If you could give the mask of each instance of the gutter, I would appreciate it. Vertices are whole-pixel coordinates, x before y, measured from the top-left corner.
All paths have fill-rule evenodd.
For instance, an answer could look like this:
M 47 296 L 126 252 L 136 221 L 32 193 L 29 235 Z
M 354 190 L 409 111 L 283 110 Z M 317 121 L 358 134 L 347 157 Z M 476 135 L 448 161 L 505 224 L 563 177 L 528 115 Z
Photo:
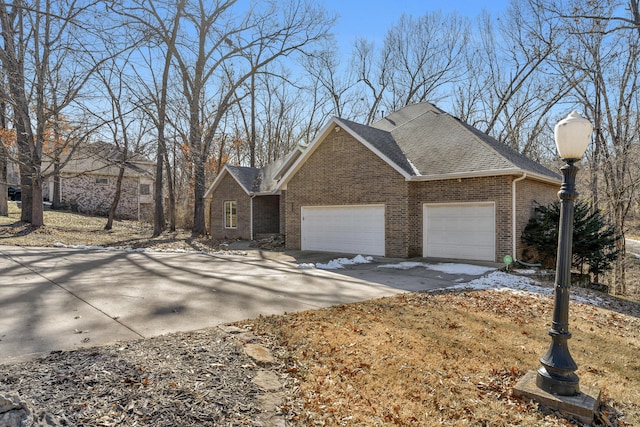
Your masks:
M 450 173 L 446 174 L 413 176 L 406 181 L 415 181 L 419 182 L 424 181 L 435 181 L 455 179 L 476 178 L 525 174 L 526 177 L 540 181 L 555 184 L 561 184 L 561 177 L 555 178 L 535 173 L 522 171 L 522 169 L 512 168 L 513 169 L 490 170 L 467 172 Z
M 527 173 L 523 172 L 522 176 L 512 181 L 512 256 L 515 262 L 517 258 L 516 253 L 517 248 L 516 229 L 517 231 L 516 220 L 517 220 L 516 215 L 517 202 L 516 197 L 516 183 L 523 180 L 527 177 Z

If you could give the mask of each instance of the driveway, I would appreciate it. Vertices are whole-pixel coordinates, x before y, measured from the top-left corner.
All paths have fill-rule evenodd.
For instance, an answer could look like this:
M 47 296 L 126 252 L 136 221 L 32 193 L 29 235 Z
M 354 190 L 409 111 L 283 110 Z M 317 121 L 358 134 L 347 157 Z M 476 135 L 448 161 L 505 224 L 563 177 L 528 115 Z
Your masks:
M 404 292 L 431 289 L 459 283 L 460 279 L 436 273 L 380 269 L 368 264 L 336 271 L 298 268 L 299 263 L 314 257 L 310 252 L 305 259 L 289 255 L 248 250 L 246 255 L 219 255 L 154 252 L 120 252 L 114 251 L 0 246 L 0 363 L 11 363 L 55 351 L 109 344 L 118 341 L 138 339 L 180 331 L 196 330 L 260 316 L 313 309 L 393 295 Z M 325 259 L 327 254 L 314 254 Z

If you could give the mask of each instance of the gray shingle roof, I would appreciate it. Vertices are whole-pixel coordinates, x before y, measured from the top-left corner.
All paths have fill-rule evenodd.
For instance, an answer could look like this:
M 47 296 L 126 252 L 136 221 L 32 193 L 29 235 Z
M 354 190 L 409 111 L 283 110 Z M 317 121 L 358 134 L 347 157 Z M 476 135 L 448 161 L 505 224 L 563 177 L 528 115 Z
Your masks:
M 252 193 L 260 192 L 262 178 L 260 176 L 261 169 L 257 168 L 248 167 L 240 166 L 236 166 L 226 165 L 229 172 L 247 192 Z
M 396 149 L 400 148 L 405 160 L 414 167 L 412 175 L 426 177 L 436 177 L 440 175 L 467 173 L 483 173 L 515 171 L 531 172 L 553 179 L 559 179 L 559 175 L 474 128 L 428 103 L 421 103 L 406 107 L 373 124 L 371 128 L 379 129 L 381 133 L 358 131 L 359 135 L 366 135 L 378 141 L 366 140 L 380 149 L 391 161 L 396 162 L 399 155 Z M 389 133 L 395 144 L 387 144 Z

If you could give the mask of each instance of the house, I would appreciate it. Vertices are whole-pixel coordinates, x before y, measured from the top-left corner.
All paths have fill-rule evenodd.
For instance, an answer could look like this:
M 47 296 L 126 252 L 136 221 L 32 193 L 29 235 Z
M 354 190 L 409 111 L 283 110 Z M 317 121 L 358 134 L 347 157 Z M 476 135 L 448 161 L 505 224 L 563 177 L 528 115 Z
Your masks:
M 226 164 L 222 169 L 206 192 L 204 198 L 208 201 L 209 209 L 209 232 L 213 238 L 222 239 L 238 239 L 253 240 L 258 234 L 284 234 L 286 215 L 282 212 L 284 199 L 277 187 L 278 182 L 287 170 L 303 152 L 304 146 L 298 145 L 289 155 L 262 168 L 256 168 L 237 166 Z
M 274 197 L 269 215 L 274 215 L 277 200 L 280 226 L 278 230 L 286 235 L 286 249 L 296 249 L 398 257 L 421 257 L 487 261 L 496 262 L 508 254 L 519 258 L 523 248 L 519 237 L 533 212 L 536 202 L 544 204 L 554 200 L 561 183 L 560 176 L 429 103 L 421 103 L 406 107 L 369 126 L 333 117 L 306 148 L 300 147 L 276 168 L 251 170 L 229 167 L 216 180 L 207 193 L 211 201 L 211 234 L 215 237 L 251 237 L 242 231 L 265 215 L 255 202 L 247 204 L 247 197 Z
M 74 151 L 59 172 L 59 189 L 56 194 L 54 176 L 48 176 L 43 185 L 43 198 L 52 202 L 56 196 L 60 204 L 77 212 L 95 215 L 108 215 L 114 196 L 122 153 L 112 144 L 99 142 L 80 147 Z M 116 219 L 148 220 L 152 218 L 153 210 L 153 201 L 154 167 L 155 163 L 136 153 L 129 153 L 125 166 L 120 198 L 116 212 Z M 46 173 L 54 167 L 51 161 L 43 162 L 43 169 Z

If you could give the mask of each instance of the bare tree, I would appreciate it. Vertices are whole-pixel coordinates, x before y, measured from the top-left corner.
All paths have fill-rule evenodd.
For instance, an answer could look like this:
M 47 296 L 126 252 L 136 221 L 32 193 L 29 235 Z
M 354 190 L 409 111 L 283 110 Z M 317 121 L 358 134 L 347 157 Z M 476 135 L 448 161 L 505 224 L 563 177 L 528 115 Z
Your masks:
M 0 101 L 0 215 L 4 216 L 8 216 L 8 204 L 7 200 L 8 190 L 8 161 L 9 163 L 8 149 L 10 144 L 5 139 L 8 133 L 7 126 L 8 122 L 7 117 L 7 110 L 6 103 Z
M 181 0 L 175 3 L 157 2 L 142 2 L 137 6 L 127 8 L 120 11 L 128 19 L 129 23 L 134 24 L 138 31 L 148 39 L 139 51 L 145 61 L 146 69 L 142 71 L 136 69 L 132 70 L 138 77 L 139 87 L 142 92 L 139 103 L 148 116 L 155 124 L 157 135 L 153 222 L 154 226 L 153 237 L 159 236 L 165 228 L 164 205 L 164 171 L 167 170 L 167 182 L 169 200 L 170 229 L 175 232 L 176 224 L 176 201 L 174 187 L 174 179 L 169 160 L 167 138 L 168 117 L 170 77 L 173 56 L 178 48 L 177 44 L 181 21 L 184 17 L 186 0 Z M 156 64 L 153 57 L 155 52 L 159 52 L 161 75 L 156 74 Z M 147 82 L 151 75 L 151 83 Z
M 42 185 L 43 181 L 42 167 L 43 151 L 47 139 L 46 132 L 71 104 L 76 102 L 81 91 L 100 63 L 87 63 L 85 59 L 95 57 L 90 53 L 96 50 L 95 41 L 99 41 L 99 31 L 91 33 L 91 39 L 85 37 L 89 31 L 88 22 L 97 22 L 99 0 L 85 2 L 42 0 L 24 1 L 0 2 L 0 29 L 4 44 L 0 52 L 0 61 L 8 80 L 7 99 L 13 110 L 13 126 L 17 136 L 18 158 L 22 191 L 22 220 L 37 226 L 43 225 Z M 52 102 L 52 93 L 56 93 L 57 102 Z M 90 20 L 84 14 L 90 14 Z
M 444 16 L 437 11 L 418 18 L 403 15 L 397 24 L 388 30 L 385 40 L 385 49 L 388 49 L 390 96 L 386 103 L 392 111 L 413 103 L 427 101 L 436 102 L 444 95 L 442 91 L 446 86 L 458 81 L 464 77 L 467 71 L 462 67 L 465 49 L 469 40 L 469 24 L 465 19 L 455 14 Z
M 194 200 L 193 231 L 196 235 L 205 233 L 204 214 L 204 195 L 206 179 L 206 167 L 214 142 L 220 140 L 218 133 L 219 127 L 229 110 L 237 101 L 237 91 L 264 67 L 280 58 L 304 51 L 307 46 L 325 37 L 328 27 L 332 21 L 326 17 L 321 9 L 304 0 L 292 0 L 286 4 L 272 1 L 258 3 L 247 10 L 233 0 L 210 2 L 202 0 L 185 0 L 182 13 L 168 13 L 175 18 L 169 28 L 151 9 L 153 4 L 141 1 L 125 4 L 119 11 L 142 27 L 151 40 L 158 40 L 170 54 L 165 63 L 175 64 L 175 76 L 179 78 L 181 93 L 186 109 L 185 153 L 190 161 L 191 179 L 194 187 L 193 196 Z M 176 5 L 171 2 L 165 2 L 162 10 L 176 11 Z M 176 127 L 177 132 L 183 132 Z

